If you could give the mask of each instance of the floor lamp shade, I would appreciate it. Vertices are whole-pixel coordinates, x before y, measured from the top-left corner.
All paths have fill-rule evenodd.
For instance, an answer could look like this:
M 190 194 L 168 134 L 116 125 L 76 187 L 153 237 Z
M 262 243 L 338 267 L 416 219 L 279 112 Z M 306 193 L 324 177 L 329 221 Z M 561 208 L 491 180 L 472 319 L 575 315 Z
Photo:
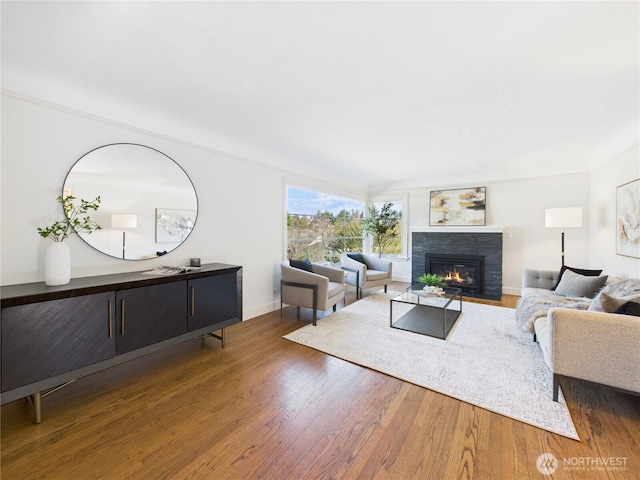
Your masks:
M 550 208 L 545 210 L 545 226 L 552 228 L 561 228 L 561 265 L 565 266 L 564 259 L 565 254 L 564 239 L 564 227 L 582 227 L 582 208 L 578 207 L 563 207 L 561 208 Z
M 111 217 L 111 224 L 112 228 L 137 228 L 137 215 L 133 214 L 113 214 Z
M 550 208 L 545 210 L 545 226 L 548 227 L 562 228 L 567 227 L 582 227 L 582 208 L 578 207 L 563 207 L 561 208 Z

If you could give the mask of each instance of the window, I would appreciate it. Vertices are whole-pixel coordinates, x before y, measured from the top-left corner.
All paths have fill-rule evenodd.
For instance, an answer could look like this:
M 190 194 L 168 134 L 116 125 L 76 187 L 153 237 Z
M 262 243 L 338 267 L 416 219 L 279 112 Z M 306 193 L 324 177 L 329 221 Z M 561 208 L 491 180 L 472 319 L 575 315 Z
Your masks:
M 385 256 L 402 256 L 406 255 L 406 228 L 404 216 L 404 205 L 406 205 L 406 198 L 395 199 L 375 200 L 371 204 L 379 214 L 386 204 L 390 204 L 390 211 L 397 214 L 398 222 L 393 232 L 393 235 L 381 242 L 381 246 L 382 252 L 380 252 L 380 245 L 374 241 L 371 244 L 371 251 L 374 253 L 381 253 Z
M 287 186 L 287 256 L 291 259 L 298 259 L 307 258 L 311 261 L 327 261 L 333 263 L 338 262 L 343 252 L 362 251 L 363 247 L 362 219 L 365 202 L 358 200 L 291 186 Z

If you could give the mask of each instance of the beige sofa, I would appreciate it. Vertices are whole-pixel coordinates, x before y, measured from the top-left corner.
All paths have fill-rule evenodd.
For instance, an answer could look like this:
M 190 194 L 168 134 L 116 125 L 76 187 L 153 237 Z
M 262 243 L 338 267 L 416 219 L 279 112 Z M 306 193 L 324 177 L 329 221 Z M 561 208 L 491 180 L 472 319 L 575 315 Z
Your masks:
M 558 401 L 559 378 L 570 377 L 596 383 L 634 394 L 640 394 L 640 317 L 602 311 L 602 305 L 608 303 L 610 309 L 627 301 L 640 302 L 640 279 L 610 281 L 594 299 L 584 297 L 574 298 L 559 297 L 550 290 L 557 282 L 558 272 L 527 270 L 523 276 L 523 291 L 516 310 L 516 319 L 525 330 L 529 330 L 531 323 L 545 360 L 553 375 L 553 400 Z M 524 318 L 533 311 L 530 305 L 540 309 L 529 318 Z M 553 305 L 553 300 L 559 301 L 557 305 Z M 570 308 L 566 306 L 571 303 L 575 306 Z

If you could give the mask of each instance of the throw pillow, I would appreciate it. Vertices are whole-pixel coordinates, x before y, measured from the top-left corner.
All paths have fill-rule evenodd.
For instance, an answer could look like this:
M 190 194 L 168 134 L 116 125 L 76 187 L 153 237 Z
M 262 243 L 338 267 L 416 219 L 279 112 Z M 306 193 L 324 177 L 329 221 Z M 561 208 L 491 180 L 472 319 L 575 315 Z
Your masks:
M 602 269 L 598 270 L 583 269 L 565 266 L 562 267 L 559 274 L 558 280 L 556 284 L 551 290 L 555 290 L 559 284 L 565 271 L 569 270 L 575 273 L 585 276 L 598 276 L 602 273 Z
M 313 273 L 313 268 L 311 262 L 307 259 L 300 260 L 296 260 L 290 259 L 290 266 L 296 268 L 307 271 Z
M 604 276 L 594 277 L 581 275 L 567 269 L 563 274 L 560 282 L 555 291 L 556 296 L 557 295 L 568 297 L 582 297 L 593 298 L 604 285 L 608 277 Z
M 629 301 L 622 305 L 617 309 L 616 309 L 615 313 L 620 314 L 631 315 L 640 317 L 640 303 L 631 301 Z
M 365 261 L 363 256 L 359 253 L 347 253 L 347 256 L 352 259 L 366 265 L 366 261 Z
M 602 291 L 594 298 L 589 307 L 588 310 L 593 311 L 597 311 L 609 313 L 614 313 L 619 307 L 628 302 L 633 301 L 640 301 L 640 295 L 635 295 L 623 297 L 615 297 L 608 294 L 606 292 Z

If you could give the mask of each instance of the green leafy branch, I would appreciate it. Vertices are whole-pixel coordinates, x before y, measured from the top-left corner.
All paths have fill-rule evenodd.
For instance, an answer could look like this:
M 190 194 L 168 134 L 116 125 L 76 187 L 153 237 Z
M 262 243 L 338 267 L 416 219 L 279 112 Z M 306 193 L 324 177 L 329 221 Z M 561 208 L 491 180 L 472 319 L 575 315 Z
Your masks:
M 446 284 L 444 280 L 444 277 L 436 274 L 429 273 L 425 273 L 419 277 L 418 277 L 417 281 L 425 284 L 428 286 L 445 286 Z
M 44 238 L 49 238 L 56 242 L 61 242 L 75 232 L 80 233 L 91 233 L 102 228 L 86 214 L 90 211 L 97 211 L 101 201 L 100 195 L 90 202 L 81 198 L 79 207 L 74 205 L 74 201 L 76 197 L 70 195 L 65 197 L 58 196 L 57 200 L 63 207 L 65 214 L 65 219 L 60 221 L 55 221 L 52 225 L 42 228 L 38 227 L 37 230 L 40 236 Z

